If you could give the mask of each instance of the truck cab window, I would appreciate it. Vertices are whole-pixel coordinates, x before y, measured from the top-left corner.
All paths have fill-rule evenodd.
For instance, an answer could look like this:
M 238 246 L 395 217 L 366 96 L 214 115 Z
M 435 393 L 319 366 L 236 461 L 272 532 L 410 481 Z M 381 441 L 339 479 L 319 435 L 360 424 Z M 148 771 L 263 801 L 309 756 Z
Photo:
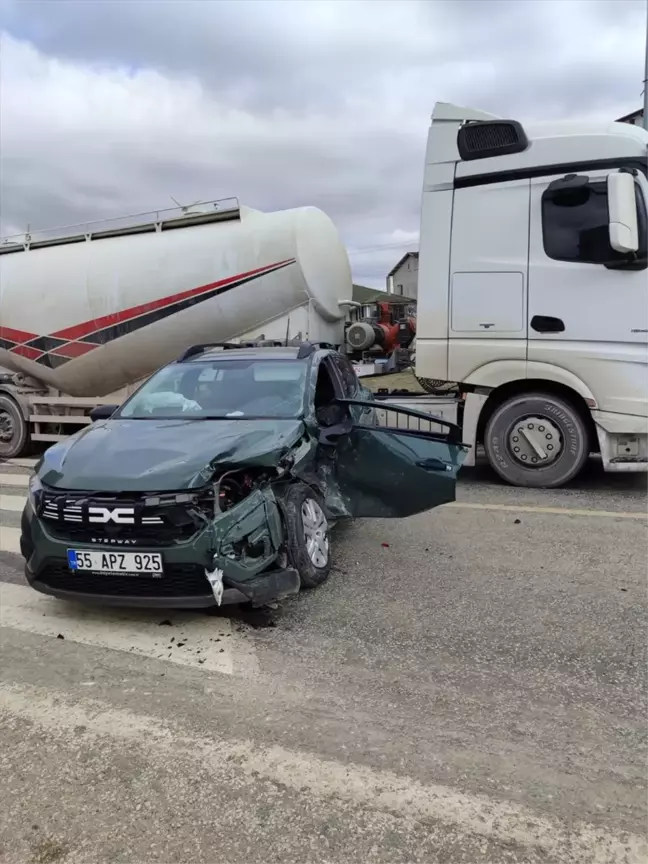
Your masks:
M 606 179 L 583 183 L 577 187 L 556 194 L 555 184 L 551 184 L 542 196 L 542 227 L 544 248 L 547 256 L 555 260 L 604 265 L 622 264 L 628 260 L 625 255 L 612 249 L 609 243 L 608 225 L 609 221 L 607 186 Z M 643 244 L 636 257 L 640 260 L 646 259 L 646 234 L 648 227 L 645 204 L 640 188 L 636 187 L 638 225 Z M 586 182 L 588 178 L 578 178 Z

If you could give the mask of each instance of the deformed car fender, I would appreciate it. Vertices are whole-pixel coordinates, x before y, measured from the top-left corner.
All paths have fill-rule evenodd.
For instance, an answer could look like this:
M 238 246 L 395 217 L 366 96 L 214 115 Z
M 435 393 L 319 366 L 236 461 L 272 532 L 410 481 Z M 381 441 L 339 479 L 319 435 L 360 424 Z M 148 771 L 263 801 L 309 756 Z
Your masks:
M 220 606 L 224 585 L 235 589 L 248 598 L 254 607 L 298 593 L 300 586 L 300 578 L 298 572 L 292 568 L 282 568 L 272 567 L 276 562 L 284 542 L 284 530 L 277 499 L 271 487 L 266 485 L 256 490 L 240 503 L 213 520 L 210 527 L 214 552 L 212 567 L 206 569 L 205 575 Z
M 259 488 L 229 510 L 215 517 L 210 524 L 213 555 L 213 568 L 222 569 L 226 584 L 229 579 L 240 582 L 255 576 L 270 566 L 276 560 L 283 541 L 283 528 L 279 511 L 274 493 L 268 485 Z

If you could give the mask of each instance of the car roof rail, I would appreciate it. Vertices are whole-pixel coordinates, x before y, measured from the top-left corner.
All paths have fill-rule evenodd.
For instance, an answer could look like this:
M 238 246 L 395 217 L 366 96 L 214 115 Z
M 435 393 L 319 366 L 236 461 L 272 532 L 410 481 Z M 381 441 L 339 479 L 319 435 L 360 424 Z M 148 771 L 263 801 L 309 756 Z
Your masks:
M 308 357 L 317 350 L 337 350 L 333 344 L 326 342 L 316 342 L 304 341 L 299 346 L 297 359 L 304 359 Z
M 227 350 L 238 349 L 242 347 L 240 344 L 227 342 L 214 342 L 212 343 L 205 343 L 193 345 L 186 349 L 176 362 L 183 362 L 212 348 L 220 348 Z

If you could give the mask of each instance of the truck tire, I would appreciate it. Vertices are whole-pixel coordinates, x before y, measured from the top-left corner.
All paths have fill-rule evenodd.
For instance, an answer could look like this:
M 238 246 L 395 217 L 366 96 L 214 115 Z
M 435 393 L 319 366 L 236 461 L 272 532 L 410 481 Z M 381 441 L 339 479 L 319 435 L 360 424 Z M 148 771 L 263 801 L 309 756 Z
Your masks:
M 0 458 L 8 459 L 27 454 L 29 446 L 29 431 L 27 423 L 17 403 L 10 396 L 0 393 Z
M 329 575 L 331 563 L 330 554 L 329 527 L 321 497 L 304 483 L 297 483 L 288 487 L 283 497 L 282 503 L 286 532 L 286 549 L 289 565 L 295 568 L 299 574 L 302 588 L 314 588 L 325 582 Z
M 496 408 L 487 423 L 484 436 L 484 445 L 491 467 L 510 485 L 540 488 L 557 488 L 569 482 L 581 471 L 589 455 L 590 445 L 588 429 L 579 411 L 565 398 L 545 393 L 538 392 L 514 396 Z

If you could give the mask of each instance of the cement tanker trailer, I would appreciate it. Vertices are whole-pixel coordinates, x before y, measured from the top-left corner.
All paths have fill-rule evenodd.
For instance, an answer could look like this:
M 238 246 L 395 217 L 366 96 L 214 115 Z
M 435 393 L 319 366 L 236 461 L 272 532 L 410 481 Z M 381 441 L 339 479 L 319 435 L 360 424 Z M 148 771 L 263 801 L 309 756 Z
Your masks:
M 195 343 L 234 340 L 311 340 L 344 343 L 345 310 L 352 304 L 352 280 L 347 254 L 329 217 L 312 206 L 267 214 L 239 206 L 235 198 L 65 230 L 28 235 L 0 242 L 0 366 L 10 371 L 0 376 L 0 458 L 24 455 L 32 441 L 57 441 L 89 422 L 89 409 L 99 404 L 121 401 L 139 381 Z

